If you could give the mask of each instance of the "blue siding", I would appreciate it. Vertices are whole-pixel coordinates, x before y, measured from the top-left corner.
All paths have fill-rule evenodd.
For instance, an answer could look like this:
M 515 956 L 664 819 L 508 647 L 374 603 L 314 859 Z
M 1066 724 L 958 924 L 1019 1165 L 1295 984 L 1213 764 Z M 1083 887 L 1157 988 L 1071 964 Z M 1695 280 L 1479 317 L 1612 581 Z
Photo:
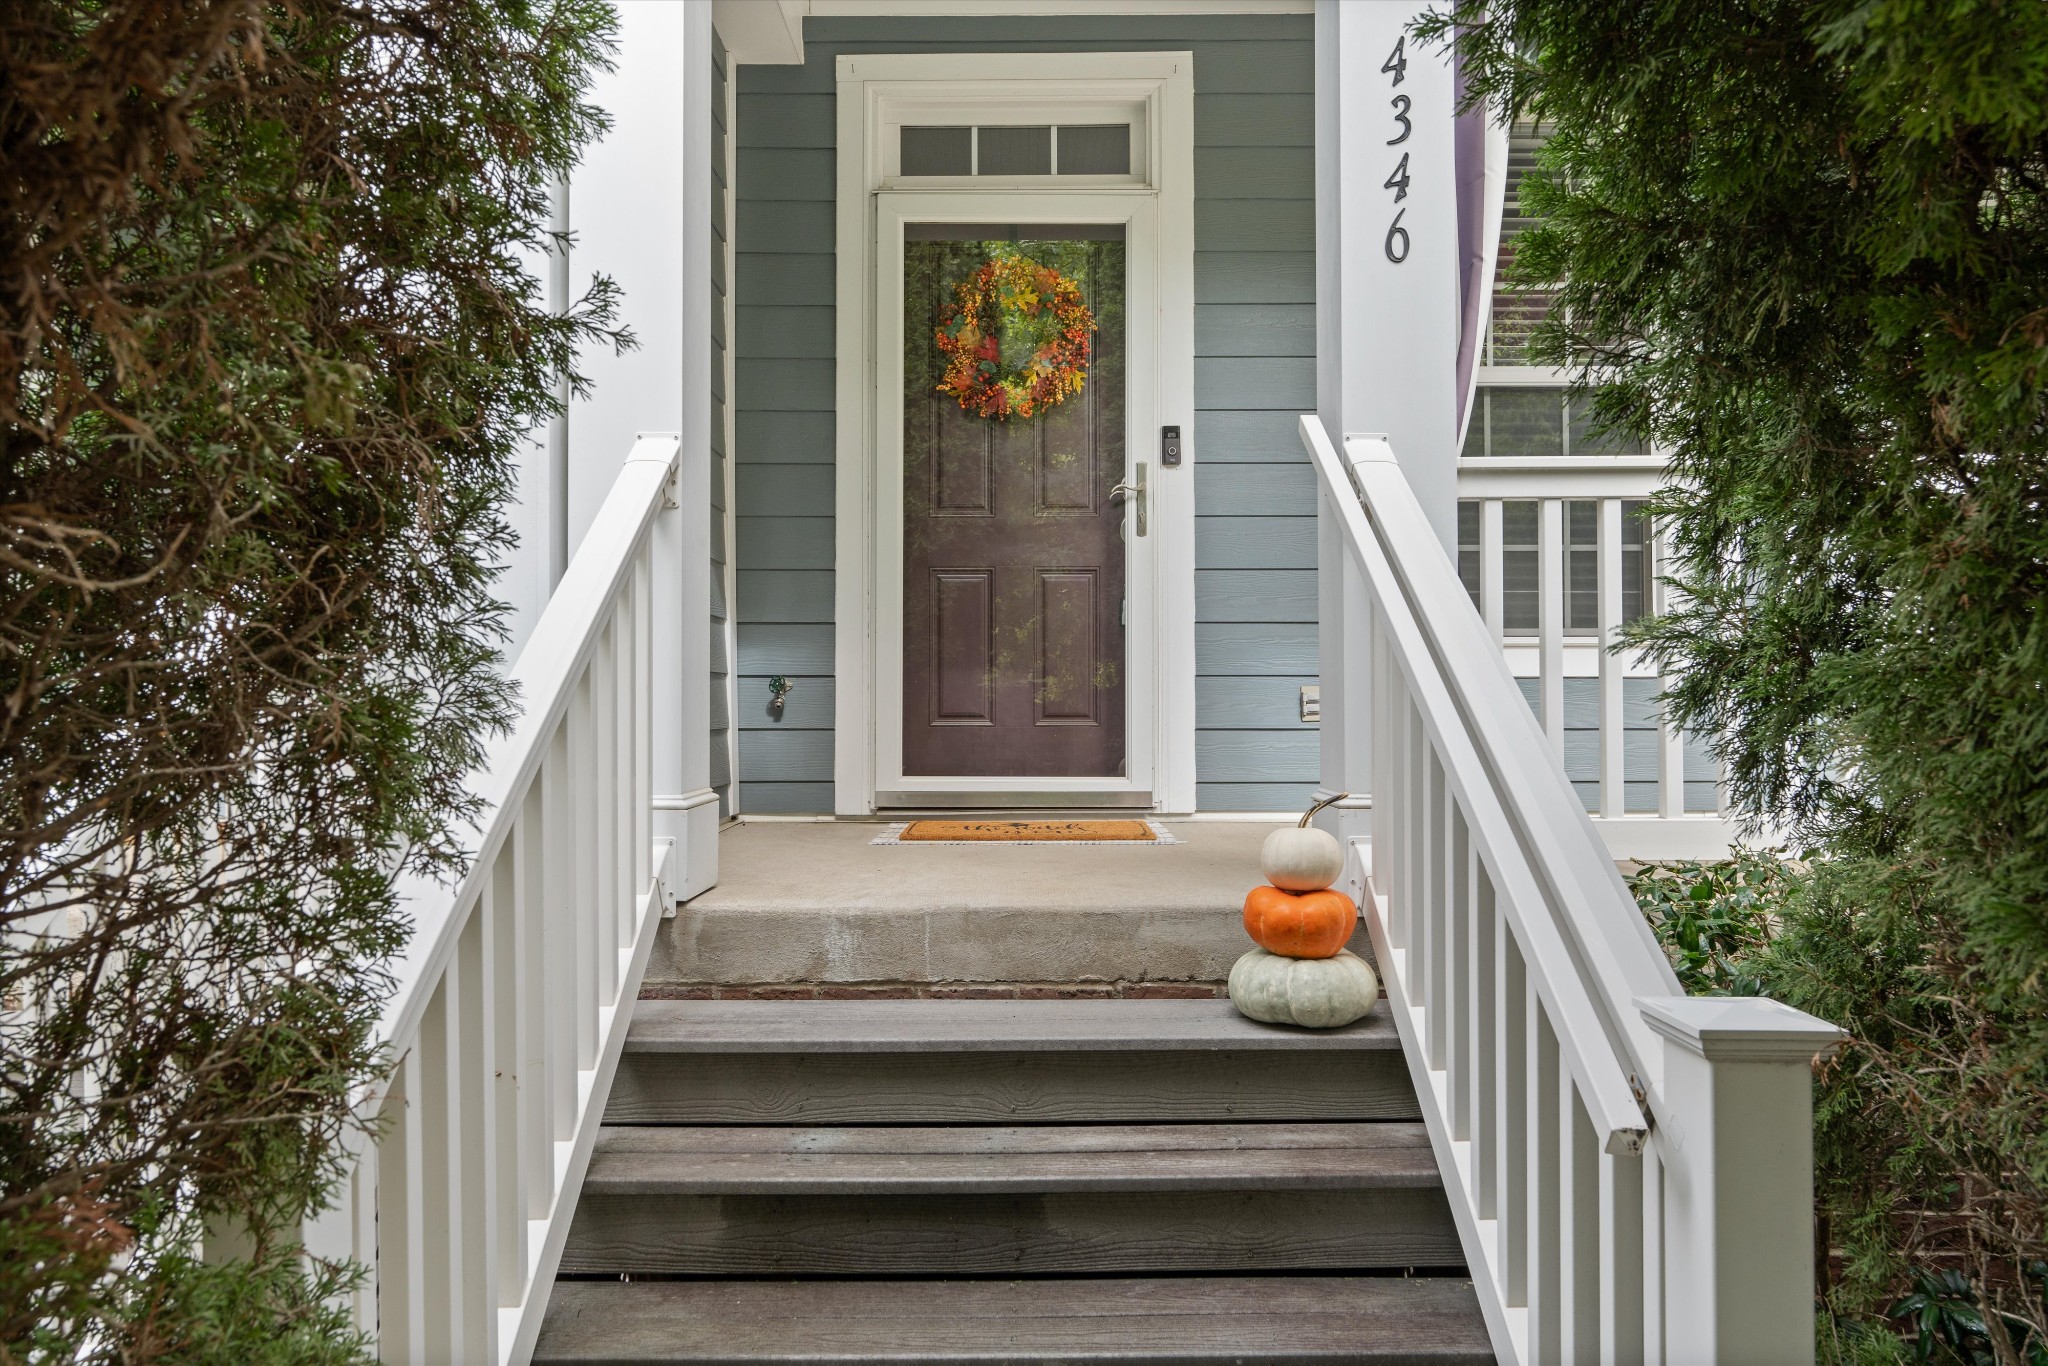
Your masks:
M 836 56 L 860 52 L 1189 50 L 1195 53 L 1195 264 L 1198 409 L 1191 426 L 1197 496 L 1198 794 L 1203 809 L 1283 810 L 1304 804 L 1317 776 L 1315 727 L 1299 721 L 1299 688 L 1316 676 L 1314 491 L 1293 419 L 1314 406 L 1313 38 L 1308 16 L 1056 16 L 1041 18 L 810 19 L 804 65 L 740 68 L 737 139 L 737 582 L 740 768 L 746 808 L 762 812 L 831 809 L 833 485 L 828 472 L 787 469 L 833 463 Z M 780 672 L 798 685 L 779 721 L 766 711 L 766 677 Z
M 1658 808 L 1658 683 L 1652 678 L 1623 679 L 1623 764 L 1624 812 L 1655 813 Z M 1564 678 L 1564 767 L 1588 811 L 1599 810 L 1599 762 L 1598 679 Z M 1704 740 L 1687 734 L 1682 745 L 1686 812 L 1711 813 L 1719 809 L 1715 762 Z M 1522 677 L 1516 681 L 1533 712 L 1540 708 L 1540 679 Z

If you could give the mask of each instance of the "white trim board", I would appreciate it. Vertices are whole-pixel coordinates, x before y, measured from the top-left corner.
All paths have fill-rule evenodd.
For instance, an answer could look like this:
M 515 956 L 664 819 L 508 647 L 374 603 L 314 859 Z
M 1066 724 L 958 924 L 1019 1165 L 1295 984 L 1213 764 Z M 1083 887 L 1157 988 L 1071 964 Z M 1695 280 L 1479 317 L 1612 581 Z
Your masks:
M 1195 804 L 1194 574 L 1193 307 L 1193 61 L 1190 52 L 1135 53 L 964 53 L 842 56 L 837 61 L 838 112 L 836 210 L 835 813 L 862 817 L 877 810 L 876 793 L 901 753 L 883 763 L 878 710 L 887 705 L 881 659 L 882 596 L 901 590 L 880 580 L 889 559 L 882 534 L 898 490 L 881 486 L 877 369 L 878 279 L 875 230 L 878 198 L 886 190 L 943 189 L 959 195 L 1042 196 L 1046 217 L 1101 217 L 1109 199 L 1144 200 L 1154 227 L 1156 375 L 1150 428 L 1130 433 L 1127 459 L 1148 465 L 1153 679 L 1149 736 L 1129 735 L 1130 754 L 1150 753 L 1149 783 L 1132 764 L 1131 783 L 1152 793 L 1156 812 L 1191 812 Z M 976 103 L 1013 115 L 1024 109 L 1056 123 L 1063 109 L 1101 105 L 1107 101 L 1141 104 L 1146 127 L 1142 174 L 1117 185 L 1092 177 L 1069 188 L 1047 178 L 979 178 L 979 183 L 888 178 L 887 132 L 909 114 Z M 1178 422 L 1184 433 L 1182 466 L 1168 471 L 1157 464 L 1155 425 Z M 1046 783 L 1050 791 L 1093 789 L 1102 779 Z

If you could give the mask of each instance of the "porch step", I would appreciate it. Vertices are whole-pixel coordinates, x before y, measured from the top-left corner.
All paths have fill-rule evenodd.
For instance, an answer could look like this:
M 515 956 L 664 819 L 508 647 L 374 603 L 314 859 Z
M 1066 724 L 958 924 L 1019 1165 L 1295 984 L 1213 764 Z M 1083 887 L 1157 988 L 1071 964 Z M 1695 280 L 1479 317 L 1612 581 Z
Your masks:
M 1477 1361 L 1491 1358 L 1453 1223 L 1394 1030 L 1383 1012 L 1342 1030 L 1313 1032 L 1249 1022 L 1221 1000 L 640 1001 L 562 1257 L 537 1362 Z
M 599 1140 L 561 1265 L 565 1274 L 775 1275 L 1032 1275 L 1130 1271 L 1212 1272 L 1457 1265 L 1462 1258 L 1426 1136 L 1419 1124 L 1204 1125 L 1162 1126 L 613 1130 Z
M 895 1124 L 1244 1122 L 1414 1120 L 1421 1116 L 1392 1021 L 1381 1011 L 1346 1029 L 1314 1033 L 1246 1021 L 1225 1000 L 1063 1001 L 639 1002 L 606 1110 L 607 1124 Z
M 833 1366 L 886 1362 L 1092 1362 L 1219 1366 L 1229 1363 L 1370 1363 L 1374 1366 L 1464 1366 L 1493 1360 L 1470 1283 L 1462 1280 L 1334 1277 L 1159 1278 L 1090 1280 L 561 1283 L 533 1361 L 564 1364 L 775 1363 Z
M 851 821 L 831 823 L 740 823 L 720 835 L 720 884 L 690 902 L 661 927 L 645 981 L 658 992 L 737 986 L 810 985 L 1219 985 L 1246 946 L 1240 916 L 1245 892 L 1259 881 L 1259 847 L 1274 825 L 1217 821 L 1172 823 L 1175 844 L 1131 846 L 873 845 L 882 825 Z M 1370 955 L 1362 932 L 1351 948 Z

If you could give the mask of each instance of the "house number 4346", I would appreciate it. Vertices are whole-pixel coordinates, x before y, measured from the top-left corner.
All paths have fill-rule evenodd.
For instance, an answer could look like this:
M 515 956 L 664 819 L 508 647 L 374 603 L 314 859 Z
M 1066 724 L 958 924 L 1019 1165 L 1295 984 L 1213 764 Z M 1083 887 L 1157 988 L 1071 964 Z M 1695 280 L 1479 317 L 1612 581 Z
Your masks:
M 1401 221 L 1406 209 L 1397 208 L 1387 230 L 1383 246 L 1387 259 L 1397 265 L 1406 261 L 1411 240 Z M 1399 132 L 1386 143 L 1391 147 L 1405 143 L 1412 132 L 1410 113 L 1412 101 L 1409 95 L 1396 92 L 1390 100 L 1394 120 L 1399 126 Z M 1406 199 L 1410 181 L 1408 152 L 1404 151 L 1382 187 L 1393 191 L 1396 206 Z M 1400 36 L 1380 71 L 1391 76 L 1389 88 L 1398 87 L 1405 79 L 1405 34 Z

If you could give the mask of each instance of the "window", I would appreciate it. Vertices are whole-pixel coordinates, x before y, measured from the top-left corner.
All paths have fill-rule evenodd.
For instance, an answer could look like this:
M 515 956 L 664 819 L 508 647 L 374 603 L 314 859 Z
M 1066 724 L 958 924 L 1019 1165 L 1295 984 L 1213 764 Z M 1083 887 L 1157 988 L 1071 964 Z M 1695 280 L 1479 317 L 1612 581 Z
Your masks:
M 1623 433 L 1601 429 L 1593 417 L 1591 396 L 1568 400 L 1564 386 L 1515 386 L 1493 385 L 1477 389 L 1462 458 L 1520 458 L 1583 455 L 1635 455 L 1648 453 L 1645 444 Z
M 1598 528 L 1600 508 L 1597 502 L 1576 500 L 1565 503 L 1566 631 L 1573 633 L 1593 633 L 1598 631 Z
M 974 128 L 965 126 L 951 127 L 904 127 L 901 131 L 900 147 L 902 172 L 906 175 L 967 175 L 972 173 Z
M 975 173 L 981 175 L 1049 175 L 1053 173 L 1052 126 L 980 127 L 975 128 L 976 148 Z
M 1649 589 L 1654 571 L 1651 546 L 1650 521 L 1644 510 L 1646 505 L 1643 500 L 1624 500 L 1622 507 L 1622 536 L 1621 559 L 1622 583 L 1622 621 L 1627 624 L 1645 615 L 1652 607 Z
M 1060 125 L 1057 130 L 1057 173 L 1080 175 L 1129 175 L 1131 170 L 1131 126 L 1127 124 L 1106 124 L 1102 125 Z
M 1503 502 L 1502 606 L 1504 634 L 1534 635 L 1539 629 L 1539 503 L 1531 500 Z
M 1054 125 L 905 125 L 900 128 L 899 165 L 902 176 L 1128 176 L 1132 170 L 1132 124 L 1128 123 Z
M 1599 427 L 1594 417 L 1592 396 L 1586 395 L 1567 403 L 1566 445 L 1568 453 L 1586 455 L 1639 455 L 1648 453 L 1647 445 L 1628 433 Z

